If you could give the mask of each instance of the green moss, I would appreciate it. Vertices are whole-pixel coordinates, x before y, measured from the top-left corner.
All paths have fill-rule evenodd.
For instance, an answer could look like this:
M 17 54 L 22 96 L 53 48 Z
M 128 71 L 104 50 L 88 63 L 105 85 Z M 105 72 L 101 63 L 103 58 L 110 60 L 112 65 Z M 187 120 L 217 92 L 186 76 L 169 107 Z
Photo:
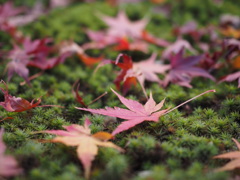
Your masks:
M 121 154 L 114 149 L 100 148 L 99 153 L 94 160 L 91 175 L 92 179 L 106 179 L 167 180 L 186 180 L 190 179 L 203 180 L 222 180 L 231 178 L 235 173 L 216 173 L 212 170 L 224 164 L 220 161 L 213 160 L 212 156 L 228 151 L 237 150 L 231 138 L 239 139 L 240 113 L 239 114 L 240 104 L 239 88 L 237 88 L 237 82 L 217 84 L 209 80 L 195 77 L 192 83 L 193 88 L 189 89 L 173 84 L 164 89 L 156 83 L 146 82 L 146 88 L 148 93 L 152 92 L 156 103 L 166 98 L 166 102 L 163 108 L 172 108 L 185 101 L 209 89 L 216 89 L 216 93 L 209 93 L 166 115 L 160 117 L 159 122 L 144 122 L 131 129 L 116 136 L 113 142 L 126 150 L 126 154 Z M 75 147 L 67 147 L 61 144 L 39 143 L 36 139 L 52 139 L 55 135 L 35 134 L 31 132 L 49 129 L 63 129 L 62 125 L 77 124 L 82 124 L 87 116 L 92 122 L 90 127 L 92 132 L 105 131 L 110 133 L 120 124 L 121 120 L 98 115 L 94 115 L 76 109 L 75 107 L 82 107 L 76 100 L 72 92 L 72 86 L 76 80 L 80 80 L 80 86 L 79 93 L 87 104 L 103 93 L 109 93 L 89 106 L 89 108 L 119 107 L 126 108 L 109 88 L 115 89 L 114 80 L 121 69 L 112 65 L 107 65 L 101 68 L 93 75 L 94 68 L 87 67 L 74 55 L 67 59 L 65 63 L 45 72 L 39 77 L 31 81 L 32 87 L 18 85 L 23 79 L 15 75 L 8 85 L 9 93 L 14 96 L 24 98 L 30 101 L 35 98 L 42 98 L 42 105 L 61 105 L 65 108 L 53 107 L 38 107 L 28 111 L 19 113 L 7 112 L 2 108 L 0 109 L 1 117 L 14 117 L 0 123 L 5 130 L 4 139 L 8 148 L 7 153 L 14 155 L 24 170 L 24 174 L 11 179 L 20 180 L 34 179 L 39 180 L 48 179 L 52 180 L 83 179 L 83 168 L 77 157 Z M 147 1 L 131 5 L 122 5 L 118 8 L 110 6 L 104 2 L 99 2 L 91 4 L 80 2 L 65 8 L 59 8 L 52 11 L 47 16 L 43 16 L 38 20 L 22 28 L 23 32 L 33 38 L 53 37 L 55 42 L 72 39 L 81 45 L 89 40 L 85 34 L 85 29 L 103 30 L 107 27 L 98 17 L 97 12 L 113 16 L 121 9 L 126 10 L 131 20 L 138 20 L 144 17 L 150 18 L 147 30 L 156 36 L 172 42 L 177 38 L 171 34 L 173 26 L 181 25 L 190 20 L 196 20 L 200 28 L 210 24 L 218 25 L 220 15 L 225 13 L 238 14 L 240 4 L 234 0 L 224 1 L 222 5 L 216 6 L 211 0 L 197 1 L 187 0 L 177 1 L 169 0 L 164 3 L 171 6 L 171 15 L 167 17 L 153 10 L 154 6 Z M 125 97 L 131 99 L 136 100 L 143 104 L 147 101 L 139 85 L 131 89 Z M 136 62 L 148 58 L 151 52 L 158 52 L 160 56 L 164 49 L 151 45 L 149 54 L 134 52 L 128 52 Z M 103 50 L 96 50 L 86 51 L 90 55 L 95 56 L 104 55 L 108 59 L 115 59 L 118 53 L 107 48 Z M 6 33 L 0 32 L 0 38 L 4 44 L 3 49 L 7 50 L 12 48 L 10 38 Z M 16 4 L 34 5 L 32 0 L 24 1 L 15 0 Z M 229 70 L 225 69 L 224 72 L 214 72 L 217 77 L 223 76 Z M 33 68 L 30 68 L 30 75 L 40 72 Z M 0 69 L 3 73 L 7 61 L 4 61 Z M 208 42 L 208 37 L 204 37 L 204 41 Z M 4 95 L 0 95 L 1 101 Z

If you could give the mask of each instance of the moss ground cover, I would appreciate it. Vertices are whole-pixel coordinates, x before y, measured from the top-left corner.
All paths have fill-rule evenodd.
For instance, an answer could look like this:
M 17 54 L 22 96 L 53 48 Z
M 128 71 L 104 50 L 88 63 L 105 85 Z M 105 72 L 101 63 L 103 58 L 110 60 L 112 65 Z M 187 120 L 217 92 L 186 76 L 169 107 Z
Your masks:
M 146 83 L 146 89 L 148 93 L 152 92 L 155 100 L 159 102 L 166 97 L 164 108 L 173 107 L 190 98 L 210 89 L 216 89 L 216 93 L 203 96 L 172 112 L 160 118 L 159 122 L 145 122 L 116 136 L 113 142 L 127 151 L 121 154 L 113 149 L 99 149 L 99 153 L 93 163 L 91 178 L 97 180 L 104 179 L 121 180 L 125 179 L 142 180 L 154 179 L 159 180 L 185 180 L 189 179 L 204 180 L 225 180 L 239 175 L 240 171 L 228 172 L 215 172 L 214 169 L 222 165 L 228 161 L 211 159 L 212 157 L 223 152 L 237 150 L 231 138 L 240 139 L 240 90 L 237 86 L 237 82 L 225 83 L 218 84 L 212 81 L 201 78 L 194 78 L 191 89 L 173 84 L 164 89 L 156 83 Z M 42 96 L 42 104 L 54 104 L 63 106 L 66 108 L 50 107 L 38 107 L 28 111 L 18 113 L 14 112 L 8 112 L 0 107 L 0 116 L 14 118 L 0 122 L 0 127 L 5 128 L 4 141 L 8 148 L 7 152 L 15 157 L 24 170 L 24 174 L 11 178 L 15 180 L 67 180 L 84 179 L 82 166 L 75 153 L 75 149 L 61 144 L 39 143 L 36 139 L 52 139 L 53 135 L 35 134 L 31 132 L 56 129 L 62 129 L 62 125 L 83 124 L 86 117 L 90 118 L 92 123 L 90 127 L 93 133 L 100 131 L 112 132 L 116 128 L 120 121 L 114 118 L 90 114 L 74 108 L 82 105 L 77 103 L 72 92 L 72 86 L 76 80 L 80 80 L 80 93 L 87 104 L 107 90 L 108 94 L 91 105 L 92 109 L 115 106 L 123 107 L 115 95 L 111 92 L 110 88 L 115 88 L 114 83 L 116 67 L 108 65 L 101 68 L 94 74 L 94 68 L 87 67 L 75 56 L 71 56 L 66 62 L 46 71 L 39 77 L 31 81 L 32 87 L 18 85 L 24 80 L 16 75 L 8 84 L 10 94 L 30 100 Z M 65 40 L 73 40 L 81 45 L 89 40 L 85 33 L 86 27 L 96 31 L 107 27 L 97 16 L 97 13 L 103 13 L 107 15 L 115 16 L 120 9 L 125 10 L 132 21 L 147 17 L 151 19 L 146 29 L 156 36 L 173 42 L 176 38 L 172 32 L 173 26 L 182 25 L 191 20 L 195 20 L 200 28 L 210 25 L 218 26 L 219 20 L 222 14 L 230 13 L 234 15 L 239 15 L 240 2 L 229 0 L 216 5 L 214 1 L 206 0 L 200 1 L 184 0 L 180 1 L 168 0 L 165 5 L 171 5 L 171 12 L 166 16 L 158 12 L 157 5 L 145 1 L 134 4 L 124 4 L 114 7 L 103 1 L 99 1 L 92 3 L 77 2 L 67 7 L 53 9 L 47 16 L 42 16 L 36 21 L 21 27 L 21 31 L 34 39 L 48 37 L 53 37 L 55 44 Z M 148 54 L 140 52 L 123 51 L 135 59 L 146 59 L 153 52 L 157 51 L 160 58 L 163 49 L 152 45 Z M 140 86 L 138 85 L 128 92 L 126 97 L 144 103 L 146 99 Z M 104 54 L 108 59 L 116 59 L 118 52 L 112 51 L 109 47 L 102 50 L 89 50 L 88 55 L 97 56 Z M 6 50 L 11 49 L 11 39 L 5 32 L 0 32 L 2 48 Z M 16 5 L 33 5 L 35 1 L 30 0 L 26 1 L 15 0 Z M 4 72 L 7 61 L 1 61 L 0 71 L 3 73 L 1 78 L 6 79 Z M 217 77 L 221 77 L 224 70 L 212 72 Z M 35 68 L 30 68 L 30 75 L 39 72 Z M 185 37 L 190 41 L 194 42 L 190 37 Z M 1 95 L 1 102 L 5 98 Z

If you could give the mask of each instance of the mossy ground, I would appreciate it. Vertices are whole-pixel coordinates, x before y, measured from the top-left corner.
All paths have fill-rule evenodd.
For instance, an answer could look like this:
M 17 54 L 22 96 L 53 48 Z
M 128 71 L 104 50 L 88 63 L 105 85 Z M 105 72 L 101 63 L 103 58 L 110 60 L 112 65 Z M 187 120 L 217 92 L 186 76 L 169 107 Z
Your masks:
M 116 136 L 113 142 L 125 149 L 127 153 L 121 154 L 112 149 L 100 148 L 99 153 L 93 163 L 91 178 L 98 180 L 105 179 L 112 180 L 123 179 L 146 180 L 207 180 L 223 180 L 240 173 L 239 171 L 215 173 L 214 169 L 223 165 L 226 161 L 212 159 L 213 156 L 236 148 L 231 138 L 240 139 L 240 91 L 237 87 L 237 83 L 223 83 L 219 84 L 202 78 L 197 78 L 192 82 L 193 88 L 189 89 L 175 85 L 171 85 L 164 90 L 155 83 L 146 83 L 147 92 L 152 91 L 155 101 L 159 102 L 166 97 L 165 107 L 173 107 L 186 100 L 209 89 L 216 89 L 216 93 L 207 94 L 189 103 L 185 106 L 160 118 L 158 123 L 145 122 L 131 129 Z M 13 117 L 14 119 L 1 122 L 0 126 L 5 129 L 4 139 L 8 148 L 8 152 L 16 157 L 20 165 L 24 170 L 24 174 L 13 178 L 15 180 L 67 180 L 84 179 L 82 166 L 76 155 L 74 148 L 70 148 L 60 144 L 40 143 L 36 139 L 51 139 L 53 135 L 39 134 L 33 134 L 32 132 L 41 130 L 60 129 L 65 125 L 74 123 L 82 125 L 86 116 L 90 117 L 92 123 L 91 127 L 92 132 L 103 131 L 112 132 L 118 124 L 114 119 L 79 111 L 73 107 L 80 106 L 75 100 L 71 91 L 73 83 L 80 79 L 82 95 L 86 104 L 107 90 L 108 94 L 90 106 L 92 108 L 102 108 L 106 106 L 122 106 L 115 95 L 110 91 L 110 87 L 114 88 L 113 81 L 115 77 L 112 73 L 118 69 L 109 65 L 103 67 L 93 76 L 94 69 L 86 67 L 77 57 L 71 57 L 65 63 L 45 72 L 42 76 L 32 81 L 32 87 L 18 85 L 23 80 L 16 76 L 8 83 L 10 94 L 30 100 L 34 98 L 42 96 L 42 104 L 52 104 L 61 105 L 66 108 L 35 108 L 29 111 L 18 113 L 7 112 L 1 107 L 0 114 L 4 117 Z M 33 38 L 53 37 L 56 43 L 71 39 L 81 44 L 89 40 L 83 31 L 87 28 L 97 30 L 107 27 L 96 17 L 95 13 L 100 12 L 110 15 L 116 15 L 119 9 L 124 9 L 132 20 L 139 19 L 145 16 L 149 16 L 151 20 L 147 28 L 151 33 L 170 41 L 176 40 L 171 31 L 174 25 L 180 25 L 190 20 L 195 20 L 202 27 L 212 24 L 218 25 L 220 15 L 226 13 L 239 14 L 240 1 L 226 1 L 220 6 L 213 5 L 211 0 L 187 0 L 181 1 L 169 0 L 168 3 L 172 4 L 172 9 L 169 17 L 165 17 L 152 11 L 153 5 L 147 2 L 131 5 L 124 5 L 114 8 L 103 2 L 97 2 L 92 4 L 76 3 L 69 7 L 56 9 L 46 16 L 42 16 L 39 20 L 20 29 L 25 33 Z M 138 100 L 144 104 L 146 100 L 140 88 L 140 85 L 130 90 L 126 97 Z M 111 59 L 115 59 L 118 53 L 107 49 L 103 51 L 89 51 L 90 55 L 95 56 L 102 54 Z M 10 38 L 1 32 L 0 36 L 5 45 L 4 50 L 11 47 Z M 126 52 L 136 59 L 144 59 L 151 55 L 135 52 Z M 156 51 L 160 53 L 163 49 L 152 46 L 150 51 Z M 5 62 L 1 62 L 0 71 L 4 72 Z M 35 69 L 30 69 L 31 75 L 39 71 Z M 23 1 L 31 6 L 33 1 Z M 24 4 L 19 0 L 16 4 Z M 217 77 L 219 72 L 214 72 Z

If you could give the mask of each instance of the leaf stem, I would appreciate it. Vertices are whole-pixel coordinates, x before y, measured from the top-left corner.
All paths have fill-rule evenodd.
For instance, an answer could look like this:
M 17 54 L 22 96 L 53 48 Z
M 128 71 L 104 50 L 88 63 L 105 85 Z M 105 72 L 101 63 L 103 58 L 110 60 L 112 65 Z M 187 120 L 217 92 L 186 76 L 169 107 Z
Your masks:
M 177 106 L 172 109 L 171 109 L 168 111 L 163 114 L 165 114 L 169 113 L 174 110 L 178 108 L 191 101 L 207 93 L 212 92 L 216 92 L 216 91 L 214 88 L 213 90 L 209 90 L 202 93 L 184 102 Z

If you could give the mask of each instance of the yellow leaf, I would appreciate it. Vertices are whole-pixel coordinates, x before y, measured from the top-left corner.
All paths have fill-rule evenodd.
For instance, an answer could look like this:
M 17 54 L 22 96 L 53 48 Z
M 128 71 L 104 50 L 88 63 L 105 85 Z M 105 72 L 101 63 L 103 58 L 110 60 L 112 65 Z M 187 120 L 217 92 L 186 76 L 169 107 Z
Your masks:
M 81 142 L 77 149 L 77 154 L 82 163 L 84 167 L 85 172 L 84 173 L 85 178 L 89 179 L 90 175 L 90 171 L 92 162 L 94 160 L 96 155 L 97 155 L 98 149 L 97 145 L 95 144 L 94 139 L 90 137 L 91 138 L 86 138 L 82 140 L 81 141 Z

